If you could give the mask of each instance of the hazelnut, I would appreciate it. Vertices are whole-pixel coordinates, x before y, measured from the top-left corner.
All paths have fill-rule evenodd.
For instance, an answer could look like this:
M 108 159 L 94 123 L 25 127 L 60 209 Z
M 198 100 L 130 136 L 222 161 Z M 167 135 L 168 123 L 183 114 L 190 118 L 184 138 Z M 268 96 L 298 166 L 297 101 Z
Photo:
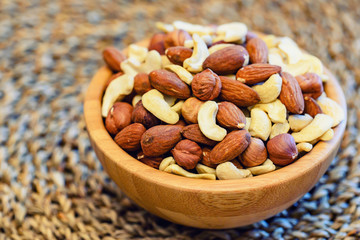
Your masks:
M 194 97 L 190 97 L 192 98 L 188 98 L 184 103 L 181 110 L 181 113 L 184 118 L 186 122 L 191 123 L 196 123 L 198 122 L 197 118 L 198 112 L 203 102 Z
M 177 46 L 184 46 L 184 42 L 187 40 L 191 40 L 192 39 L 189 33 L 183 30 L 174 30 L 174 31 L 167 33 L 166 37 L 165 35 L 164 44 L 166 49 L 170 47 Z
M 143 124 L 146 128 L 150 128 L 152 127 L 160 124 L 160 120 L 154 116 L 154 115 L 144 108 L 144 107 L 141 100 L 135 105 L 135 107 L 132 113 L 131 120 L 135 123 L 139 123 Z
M 193 50 L 189 48 L 181 46 L 177 46 L 175 47 L 171 47 L 167 49 L 166 49 L 165 53 L 170 62 L 174 64 L 180 65 L 182 66 L 185 59 L 189 58 L 192 56 L 193 52 Z
M 115 137 L 114 140 L 121 148 L 127 151 L 135 151 L 140 149 L 141 147 L 140 141 L 143 134 L 146 130 L 146 129 L 142 124 L 138 123 L 134 123 L 130 125 L 121 130 Z
M 208 100 L 212 100 L 218 97 L 220 93 L 222 85 L 219 76 L 212 71 L 211 69 L 206 69 L 200 73 L 196 74 L 193 79 L 191 86 L 193 93 L 198 99 L 206 101 Z
M 305 94 L 315 99 L 316 99 L 322 94 L 324 90 L 323 88 L 323 84 L 321 79 L 320 76 L 315 73 L 304 73 L 306 74 L 296 76 L 296 79 L 297 81 L 300 86 L 302 93 L 303 91 L 304 96 Z
M 201 159 L 202 155 L 202 150 L 198 144 L 190 140 L 186 139 L 177 143 L 177 144 L 173 150 L 171 150 L 171 152 L 175 160 L 178 165 L 185 168 L 186 169 L 194 169 L 197 164 Z
M 133 108 L 129 103 L 121 102 L 116 102 L 109 111 L 107 116 L 105 120 L 105 126 L 107 130 L 111 135 L 115 135 L 121 130 L 127 126 L 130 125 L 131 121 L 131 117 L 133 109 Z
M 167 34 L 161 33 L 155 33 L 150 40 L 149 46 L 148 47 L 149 51 L 154 50 L 156 50 L 160 55 L 164 55 L 165 53 L 165 47 L 164 42 L 166 35 Z
M 230 102 L 222 102 L 218 103 L 218 110 L 216 118 L 220 126 L 231 129 L 241 129 L 245 127 L 246 120 L 245 116 L 241 110 L 234 104 Z
M 268 141 L 267 145 L 267 149 L 269 154 L 270 161 L 271 159 L 275 165 L 284 166 L 294 162 L 298 155 L 298 152 L 295 141 L 292 135 L 288 134 L 289 133 L 285 133 L 276 136 Z
M 134 89 L 137 94 L 142 95 L 147 92 L 154 88 L 151 87 L 151 86 L 148 74 L 144 73 L 138 73 L 134 78 Z
M 262 140 L 257 138 L 251 138 L 249 145 L 245 151 L 238 157 L 239 161 L 246 167 L 252 167 L 260 165 L 266 161 L 267 157 L 267 151 L 265 146 Z

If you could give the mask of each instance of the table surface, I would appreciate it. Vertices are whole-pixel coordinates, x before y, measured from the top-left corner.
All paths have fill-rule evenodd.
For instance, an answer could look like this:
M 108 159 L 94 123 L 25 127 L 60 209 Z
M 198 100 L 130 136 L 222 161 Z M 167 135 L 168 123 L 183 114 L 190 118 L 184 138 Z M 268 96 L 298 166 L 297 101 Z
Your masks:
M 339 238 L 356 239 L 360 237 L 360 155 L 358 151 L 360 139 L 357 135 L 360 124 L 360 96 L 359 92 L 360 76 L 360 9 L 356 0 L 348 1 L 337 0 L 329 1 L 220 1 L 210 0 L 187 1 L 139 1 L 83 0 L 25 1 L 1 0 L 0 8 L 0 239 L 162 239 L 166 238 L 187 239 L 316 239 Z M 246 227 L 221 231 L 200 230 L 170 223 L 146 212 L 134 204 L 119 190 L 102 169 L 90 145 L 82 115 L 84 94 L 93 74 L 102 65 L 101 52 L 105 46 L 114 45 L 120 49 L 131 43 L 150 36 L 155 30 L 155 21 L 171 22 L 178 19 L 202 24 L 241 21 L 247 24 L 251 30 L 293 37 L 302 48 L 319 57 L 340 80 L 348 102 L 348 124 L 341 150 L 325 175 L 315 187 L 292 207 L 274 217 Z

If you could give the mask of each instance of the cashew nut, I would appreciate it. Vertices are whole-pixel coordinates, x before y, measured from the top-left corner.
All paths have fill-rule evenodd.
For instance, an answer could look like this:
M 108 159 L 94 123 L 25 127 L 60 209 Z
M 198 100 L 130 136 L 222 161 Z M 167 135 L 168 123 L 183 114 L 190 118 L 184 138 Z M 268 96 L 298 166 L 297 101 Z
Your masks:
M 131 44 L 128 48 L 128 59 L 133 59 L 140 63 L 141 63 L 146 60 L 145 59 L 148 53 L 148 49 L 145 47 L 139 46 L 135 44 Z
M 226 42 L 231 42 L 244 43 L 245 41 L 248 30 L 246 25 L 240 22 L 231 22 L 233 23 L 229 23 L 218 26 L 217 31 L 216 31 L 218 36 L 214 39 L 214 42 L 218 41 L 223 40 Z
M 264 111 L 267 112 L 270 119 L 273 123 L 284 123 L 286 122 L 287 112 L 285 105 L 278 99 L 277 98 L 274 102 L 261 104 L 257 104 L 252 107 L 255 108 L 259 108 Z
M 174 111 L 179 114 L 181 113 L 182 105 L 183 107 L 184 102 L 185 101 L 181 100 L 180 101 L 176 103 L 176 104 L 171 107 L 171 110 Z
M 274 171 L 276 168 L 276 167 L 270 159 L 267 159 L 264 163 L 258 166 L 253 167 L 249 168 L 246 168 L 254 175 L 259 175 Z
M 192 35 L 194 34 L 198 34 L 199 36 L 206 35 L 212 35 L 214 32 L 213 28 L 208 26 L 205 26 L 194 24 L 189 23 L 181 21 L 174 21 L 172 25 L 173 25 L 175 29 L 181 29 L 186 31 Z
M 122 62 L 121 63 L 121 67 L 123 71 L 127 74 L 135 75 L 138 73 L 147 73 L 147 74 L 154 70 L 160 69 L 162 64 L 162 60 L 160 54 L 155 50 L 153 50 L 148 52 L 145 58 L 145 62 L 142 63 L 138 61 L 138 59 L 133 58 L 129 58 Z
M 312 150 L 313 146 L 311 143 L 303 142 L 302 143 L 298 143 L 296 146 L 297 149 L 299 153 L 302 152 L 310 152 Z
M 168 104 L 170 107 L 174 105 L 177 99 L 176 97 L 163 94 L 164 98 L 164 99 Z
M 260 98 L 260 103 L 268 103 L 274 101 L 279 95 L 281 91 L 282 83 L 282 79 L 279 74 L 274 74 L 267 80 L 263 83 L 258 85 L 253 86 L 252 89 L 256 91 L 258 94 Z
M 270 139 L 271 139 L 276 136 L 284 133 L 288 133 L 289 129 L 290 131 L 290 126 L 288 122 L 287 121 L 283 123 L 277 123 L 273 124 L 272 129 L 271 127 Z
M 205 173 L 216 174 L 216 170 L 207 166 L 198 163 L 196 166 L 196 169 L 199 174 Z
M 267 140 L 271 132 L 271 122 L 267 114 L 262 110 L 258 108 L 253 108 L 251 111 L 251 123 L 249 128 L 249 132 L 251 136 L 260 138 L 265 141 Z
M 244 129 L 248 131 L 249 131 L 249 130 L 251 123 L 251 118 L 250 117 L 246 117 L 246 121 Z
M 324 114 L 326 114 L 333 118 L 334 122 L 332 127 L 333 127 L 337 126 L 340 122 L 344 120 L 345 116 L 344 110 L 342 108 L 338 103 L 331 99 L 323 95 L 321 95 L 317 100 L 317 102 L 321 108 Z
M 174 28 L 171 24 L 166 24 L 162 22 L 156 22 L 155 26 L 161 31 L 165 32 L 166 33 L 171 32 L 175 29 Z
M 302 59 L 303 55 L 300 49 L 296 43 L 290 38 L 288 37 L 281 37 L 279 42 L 278 47 L 286 56 L 287 62 L 289 64 L 295 64 L 299 62 Z
M 218 141 L 222 141 L 225 137 L 227 133 L 227 131 L 223 128 L 216 124 L 216 117 L 218 109 L 218 104 L 214 101 L 208 101 L 204 103 L 203 103 L 199 109 L 197 118 L 198 120 L 199 127 L 202 133 L 208 138 L 212 140 Z
M 246 169 L 238 169 L 233 163 L 229 162 L 224 162 L 226 163 L 219 164 L 216 168 L 216 175 L 220 180 L 239 179 L 249 177 L 253 176 L 252 175 L 250 171 Z
M 164 99 L 164 95 L 157 90 L 156 89 L 152 89 L 144 94 L 142 97 L 142 102 L 145 109 L 146 109 L 162 121 L 163 121 L 169 124 L 174 124 L 179 121 L 179 115 L 177 112 L 173 111 L 169 105 Z
M 235 45 L 233 44 L 217 44 L 209 48 L 209 54 L 211 54 L 221 49 L 231 46 Z
M 174 65 L 173 64 L 165 66 L 165 69 L 169 70 L 173 72 L 183 81 L 189 85 L 190 85 L 193 79 L 193 77 L 191 73 L 189 72 L 184 68 L 178 65 Z
M 260 37 L 266 44 L 268 48 L 268 49 L 275 48 L 276 48 L 279 43 L 279 39 L 274 35 L 262 35 L 264 36 L 260 36 Z
M 121 101 L 125 96 L 130 94 L 132 92 L 134 84 L 134 76 L 129 74 L 125 74 L 121 76 L 112 81 L 106 89 L 105 93 L 103 97 L 102 106 L 102 117 L 106 117 L 110 109 L 116 101 Z
M 202 65 L 206 58 L 209 56 L 209 52 L 207 46 L 203 40 L 196 34 L 194 34 L 193 37 L 194 44 L 194 48 L 193 53 L 191 57 L 184 60 L 183 64 L 184 68 L 191 72 L 196 73 L 200 72 L 203 70 Z
M 167 172 L 182 176 L 190 178 L 199 179 L 203 179 L 216 180 L 216 178 L 215 174 L 204 173 L 202 174 L 195 174 L 187 171 L 180 167 L 180 166 L 176 164 L 172 164 L 170 165 L 163 171 Z
M 294 64 L 289 64 L 282 70 L 290 73 L 294 76 L 301 75 L 306 73 L 311 72 L 315 73 L 319 75 L 323 75 L 323 67 L 322 63 L 317 57 L 307 54 L 303 54 L 303 58 L 298 62 Z
M 290 115 L 288 119 L 288 120 L 291 130 L 297 132 L 301 130 L 312 122 L 313 118 L 308 114 L 304 114 L 306 115 Z
M 163 69 L 165 69 L 168 65 L 172 65 L 173 63 L 172 64 L 166 55 L 161 55 L 161 59 L 162 63 L 161 62 L 162 68 Z
M 283 54 L 279 49 L 275 48 L 271 48 L 270 50 L 269 48 L 269 57 L 268 55 L 269 64 L 274 65 L 275 65 L 279 66 L 283 68 L 287 65 L 284 62 L 283 58 Z
M 325 114 L 317 114 L 310 124 L 303 128 L 300 132 L 296 132 L 292 133 L 292 137 L 293 136 L 296 143 L 305 142 L 310 142 L 318 138 L 324 134 L 324 133 L 330 129 L 333 124 L 333 119 L 329 116 Z
M 136 104 L 141 100 L 142 96 L 140 95 L 135 95 L 132 100 L 132 105 L 134 108 Z
M 330 141 L 334 136 L 334 130 L 332 129 L 330 129 L 327 131 L 321 136 L 320 137 L 319 139 L 323 141 Z
M 212 37 L 209 35 L 200 35 L 201 39 L 204 41 L 207 46 L 212 45 Z M 189 40 L 185 40 L 184 45 L 184 47 L 190 48 L 194 48 L 194 41 L 191 39 L 187 39 Z
M 175 164 L 175 161 L 173 157 L 171 155 L 170 157 L 164 158 L 161 162 L 159 166 L 159 169 L 160 171 L 164 171 L 167 167 L 173 164 Z

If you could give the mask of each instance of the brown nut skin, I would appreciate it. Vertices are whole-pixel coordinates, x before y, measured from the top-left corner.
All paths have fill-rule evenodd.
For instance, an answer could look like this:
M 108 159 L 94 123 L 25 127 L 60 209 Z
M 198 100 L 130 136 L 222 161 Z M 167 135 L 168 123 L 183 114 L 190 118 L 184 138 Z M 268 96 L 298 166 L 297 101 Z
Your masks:
M 160 55 L 164 55 L 165 53 L 165 47 L 164 42 L 166 35 L 167 34 L 161 33 L 155 33 L 150 40 L 148 48 L 149 51 L 154 50 L 156 50 Z
M 229 162 L 233 163 L 238 169 L 244 169 L 244 168 L 240 162 L 236 159 L 234 159 Z
M 129 103 L 121 102 L 116 102 L 109 111 L 107 116 L 105 120 L 105 127 L 107 130 L 111 135 L 115 135 L 121 130 L 127 126 L 131 124 L 131 117 L 133 109 L 133 108 Z
M 212 100 L 218 97 L 220 93 L 222 84 L 220 79 L 219 76 L 209 69 L 207 69 L 199 73 L 194 76 L 191 85 L 192 91 L 195 96 L 196 97 L 201 100 L 205 101 L 210 100 Z
M 214 146 L 219 142 L 217 142 L 206 137 L 201 131 L 198 124 L 191 124 L 184 127 L 181 132 L 183 137 L 193 141 L 197 143 L 206 145 L 210 146 Z
M 142 148 L 141 147 L 140 141 L 143 134 L 146 130 L 146 129 L 142 124 L 138 123 L 134 123 L 130 125 L 121 130 L 115 137 L 114 140 L 121 148 L 127 151 L 136 151 Z
M 122 70 L 120 66 L 120 63 L 126 59 L 126 56 L 120 51 L 114 47 L 108 47 L 104 49 L 102 53 L 104 61 L 106 64 L 112 71 L 117 72 L 123 71 Z
M 165 54 L 171 63 L 175 64 L 180 65 L 182 66 L 184 61 L 192 56 L 193 52 L 193 50 L 189 48 L 181 46 L 177 46 L 175 47 L 168 47 L 170 48 L 166 49 Z
M 151 72 L 150 71 L 149 77 L 152 87 L 165 94 L 171 96 L 173 96 L 180 99 L 186 99 L 190 97 L 191 95 L 190 89 L 187 84 L 182 81 L 175 73 L 166 70 L 160 69 L 159 70 L 155 70 Z
M 184 127 L 187 125 L 185 121 L 181 119 L 179 121 L 174 124 L 175 125 L 181 126 Z
M 151 87 L 151 86 L 148 74 L 144 73 L 138 73 L 134 78 L 134 88 L 135 92 L 139 95 L 142 95 L 147 92 L 154 88 Z
M 298 155 L 298 152 L 294 138 L 289 134 L 288 133 L 284 133 L 276 136 L 268 141 L 267 146 L 267 148 L 269 155 L 270 160 L 275 164 L 280 166 L 284 166 L 289 164 L 295 161 Z
M 266 161 L 267 157 L 267 151 L 263 141 L 261 139 L 255 138 L 251 138 L 251 140 L 248 147 L 247 148 L 238 158 L 242 165 L 246 167 L 252 167 L 260 165 Z
M 131 120 L 135 123 L 139 123 L 143 124 L 146 128 L 150 128 L 152 127 L 160 124 L 160 120 L 157 118 L 151 113 L 144 108 L 141 99 L 135 106 L 135 107 L 132 113 Z
M 281 71 L 281 67 L 280 66 L 263 63 L 256 63 L 254 64 L 248 65 L 238 70 L 237 74 L 236 75 L 237 80 L 248 85 L 252 85 L 266 80 L 272 75 L 280 72 Z
M 206 58 L 203 64 L 203 69 L 209 68 L 217 74 L 224 75 L 236 73 L 239 69 L 248 63 L 249 55 L 245 48 L 239 45 L 231 46 L 219 50 L 213 53 Z
M 228 101 L 233 103 L 239 107 L 246 107 L 254 105 L 260 101 L 260 98 L 256 91 L 255 91 L 250 87 L 238 81 L 224 76 L 220 76 L 220 77 L 222 84 L 222 89 L 219 98 L 222 100 Z
M 268 48 L 266 44 L 262 39 L 258 38 L 253 38 L 249 40 L 246 45 L 246 48 L 249 54 L 251 64 L 252 63 L 267 63 L 268 61 Z
M 159 169 L 159 167 L 163 158 L 162 156 L 156 157 L 151 157 L 145 156 L 143 152 L 139 152 L 137 155 L 137 159 L 143 163 L 147 165 L 156 169 Z
M 322 94 L 324 90 L 322 81 L 319 75 L 315 73 L 304 73 L 306 74 L 296 76 L 296 79 L 304 95 L 306 94 L 314 99 L 317 99 Z
M 171 152 L 174 158 L 176 163 L 180 166 L 188 170 L 193 169 L 194 169 L 198 162 L 201 160 L 202 156 L 202 150 L 198 144 L 190 140 L 186 139 L 185 140 L 181 140 L 175 147 L 175 148 L 171 150 Z
M 218 164 L 214 164 L 210 163 L 210 158 L 209 158 L 211 150 L 211 149 L 207 147 L 203 147 L 205 148 L 202 148 L 202 160 L 201 158 L 200 163 L 204 165 L 215 169 L 216 168 Z
M 178 125 L 159 125 L 153 127 L 149 129 L 142 135 L 141 142 L 141 146 L 144 153 L 147 156 L 153 157 L 160 156 L 170 151 L 181 139 L 181 131 L 183 127 Z
M 236 130 L 227 134 L 227 136 L 211 150 L 209 158 L 210 158 L 210 163 L 213 164 L 218 164 L 226 162 L 231 160 L 239 156 L 248 146 L 249 145 L 251 136 L 250 135 L 246 130 Z
M 323 113 L 323 112 L 321 108 L 317 102 L 311 97 L 306 95 L 304 95 L 304 102 L 305 104 L 304 113 L 306 113 L 313 117 L 314 117 L 318 114 Z
M 304 98 L 300 87 L 297 81 L 291 74 L 286 72 L 283 72 L 280 74 L 282 78 L 282 88 L 279 97 L 280 101 L 284 104 L 289 112 L 296 114 L 302 114 L 304 110 Z
M 189 33 L 184 30 L 174 30 L 174 31 L 167 33 L 164 40 L 164 44 L 166 49 L 170 47 L 179 46 L 184 46 L 184 42 L 187 40 L 191 40 L 192 39 Z
M 241 129 L 245 127 L 246 121 L 245 115 L 243 113 L 236 105 L 230 102 L 225 101 L 223 102 L 218 103 L 218 110 L 216 118 L 220 126 L 230 129 Z
M 193 97 L 186 99 L 182 107 L 181 112 L 183 117 L 187 123 L 196 123 L 198 122 L 197 118 L 199 109 L 203 103 L 203 102 L 194 97 Z
M 256 33 L 248 31 L 246 35 L 246 43 L 250 41 L 250 40 L 254 38 L 258 38 L 258 35 Z
M 110 83 L 117 78 L 123 75 L 125 73 L 121 72 L 117 72 L 119 73 L 116 73 L 110 76 L 110 77 L 107 81 L 105 87 L 106 89 Z

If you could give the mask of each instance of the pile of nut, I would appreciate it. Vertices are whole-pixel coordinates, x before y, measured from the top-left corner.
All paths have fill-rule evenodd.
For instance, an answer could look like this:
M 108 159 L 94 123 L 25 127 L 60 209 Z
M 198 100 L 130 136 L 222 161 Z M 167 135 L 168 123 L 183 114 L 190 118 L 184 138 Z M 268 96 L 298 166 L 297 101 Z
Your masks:
M 103 53 L 104 62 L 114 73 L 108 80 L 102 103 L 102 114 L 105 119 L 105 127 L 116 143 L 123 149 L 142 162 L 159 170 L 191 178 L 214 179 L 237 179 L 267 173 L 293 162 L 302 154 L 310 151 L 317 142 L 331 140 L 334 134 L 334 129 L 344 118 L 344 111 L 335 101 L 327 97 L 323 86 L 328 78 L 319 59 L 301 50 L 294 41 L 287 37 L 278 37 L 249 32 L 245 24 L 237 22 L 220 25 L 202 26 L 179 21 L 172 24 L 157 23 L 157 27 L 163 32 L 154 34 L 149 43 L 148 48 L 133 44 L 128 47 L 126 55 L 113 47 L 106 48 Z

